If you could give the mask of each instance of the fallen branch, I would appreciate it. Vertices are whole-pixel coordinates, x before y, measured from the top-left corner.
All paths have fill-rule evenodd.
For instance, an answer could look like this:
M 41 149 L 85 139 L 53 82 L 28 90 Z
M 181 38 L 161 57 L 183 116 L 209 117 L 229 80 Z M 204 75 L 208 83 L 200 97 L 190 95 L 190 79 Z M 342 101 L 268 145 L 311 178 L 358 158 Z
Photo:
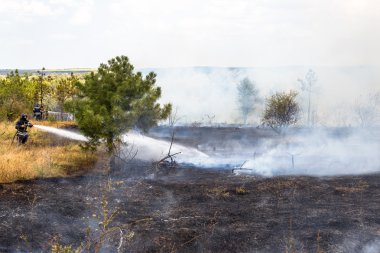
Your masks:
M 241 165 L 239 168 L 240 169 L 242 169 L 245 164 L 247 161 L 246 159 Z
M 181 153 L 182 152 L 176 152 L 178 153 L 171 154 L 171 150 L 173 145 L 174 140 L 175 130 L 173 129 L 171 136 L 171 141 L 167 155 L 161 159 L 157 162 L 155 163 L 156 167 L 156 169 L 159 169 L 159 166 L 164 165 L 162 166 L 166 166 L 170 168 L 174 168 L 177 164 L 174 159 L 175 156 Z M 166 161 L 169 159 L 170 159 L 170 161 Z
M 157 162 L 159 164 L 165 161 L 170 158 L 171 160 L 171 162 L 175 162 L 173 158 L 175 156 L 181 153 L 182 152 L 176 152 L 178 153 L 170 154 L 169 154 Z
M 236 169 L 238 170 L 242 170 L 243 167 L 247 161 L 246 159 L 241 165 L 237 168 L 232 169 L 232 172 L 233 174 Z

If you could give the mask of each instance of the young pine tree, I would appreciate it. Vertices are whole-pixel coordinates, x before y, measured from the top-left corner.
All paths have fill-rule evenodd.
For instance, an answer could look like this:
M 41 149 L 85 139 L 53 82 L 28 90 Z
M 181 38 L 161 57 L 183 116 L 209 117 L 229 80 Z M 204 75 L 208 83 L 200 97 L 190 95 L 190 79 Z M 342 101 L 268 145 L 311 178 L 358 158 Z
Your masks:
M 156 74 L 152 72 L 144 77 L 141 72 L 134 73 L 134 67 L 129 62 L 127 56 L 119 56 L 108 61 L 108 64 L 101 64 L 96 73 L 93 72 L 85 77 L 85 83 L 77 83 L 79 94 L 77 98 L 67 103 L 67 109 L 74 113 L 80 129 L 89 139 L 88 146 L 94 148 L 102 142 L 105 142 L 109 153 L 112 153 L 121 141 L 122 134 L 134 127 L 139 127 L 145 131 L 156 124 L 160 120 L 166 119 L 171 111 L 171 104 L 166 104 L 162 106 L 157 102 L 161 95 L 161 88 L 155 86 L 156 80 Z

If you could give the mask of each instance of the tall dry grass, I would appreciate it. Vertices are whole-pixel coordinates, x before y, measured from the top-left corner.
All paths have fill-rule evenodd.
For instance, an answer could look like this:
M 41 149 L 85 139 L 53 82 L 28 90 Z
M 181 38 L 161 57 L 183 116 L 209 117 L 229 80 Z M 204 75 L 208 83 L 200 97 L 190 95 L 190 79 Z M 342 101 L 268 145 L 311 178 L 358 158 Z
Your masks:
M 32 122 L 39 125 L 41 125 L 54 127 L 61 128 L 76 128 L 77 126 L 76 122 L 74 121 L 50 121 L 47 120 L 43 121 L 38 121 Z
M 27 144 L 23 145 L 17 145 L 16 139 L 12 145 L 12 139 L 16 131 L 13 123 L 8 123 L 0 122 L 0 183 L 11 182 L 18 180 L 32 179 L 39 177 L 63 177 L 84 172 L 91 169 L 97 161 L 101 152 L 93 153 L 84 152 L 80 147 L 78 142 L 68 140 L 45 133 L 33 128 L 29 129 L 29 139 Z M 60 125 L 65 127 L 65 124 Z

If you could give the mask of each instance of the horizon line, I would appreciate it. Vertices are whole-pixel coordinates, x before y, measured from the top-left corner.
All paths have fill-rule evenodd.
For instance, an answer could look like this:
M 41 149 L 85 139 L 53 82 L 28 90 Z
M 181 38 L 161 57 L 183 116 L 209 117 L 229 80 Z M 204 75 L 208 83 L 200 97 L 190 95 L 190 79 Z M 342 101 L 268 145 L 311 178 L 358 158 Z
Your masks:
M 164 67 L 139 67 L 134 69 L 140 70 L 147 69 L 174 69 L 195 68 L 203 68 L 226 69 L 245 69 L 280 68 L 299 68 L 303 67 L 308 68 L 341 68 L 364 67 L 375 67 L 378 65 L 368 64 L 358 64 L 356 65 L 289 65 L 267 66 L 223 66 L 201 65 L 188 66 Z M 98 69 L 98 67 L 94 68 L 88 67 L 67 67 L 63 68 L 47 68 L 44 70 L 50 72 L 69 71 L 93 71 Z M 39 71 L 43 68 L 0 68 L 0 71 L 16 71 L 14 70 L 23 71 Z

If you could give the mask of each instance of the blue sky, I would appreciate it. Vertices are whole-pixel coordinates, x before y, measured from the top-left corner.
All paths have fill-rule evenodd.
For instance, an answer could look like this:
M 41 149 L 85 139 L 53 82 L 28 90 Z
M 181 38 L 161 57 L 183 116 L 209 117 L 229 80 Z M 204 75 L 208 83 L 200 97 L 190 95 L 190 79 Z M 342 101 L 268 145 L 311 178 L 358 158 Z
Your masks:
M 380 53 L 379 47 L 380 43 L 380 2 L 376 0 L 211 0 L 135 0 L 110 0 L 106 1 L 94 0 L 0 0 L 0 68 L 34 68 L 97 67 L 99 63 L 121 54 L 129 56 L 135 67 L 230 66 L 282 66 L 305 65 L 330 66 L 379 65 Z

